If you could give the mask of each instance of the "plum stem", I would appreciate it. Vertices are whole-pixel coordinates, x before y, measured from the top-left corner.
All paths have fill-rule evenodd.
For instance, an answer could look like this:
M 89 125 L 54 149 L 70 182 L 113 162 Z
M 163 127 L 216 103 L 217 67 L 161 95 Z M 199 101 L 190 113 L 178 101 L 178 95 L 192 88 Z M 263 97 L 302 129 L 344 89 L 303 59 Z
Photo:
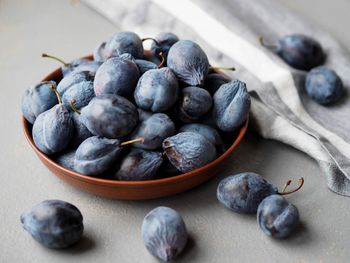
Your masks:
M 45 53 L 44 54 L 43 52 L 42 57 L 46 58 L 50 58 L 55 60 L 61 63 L 66 67 L 70 66 L 69 65 L 69 63 L 67 63 L 61 59 L 55 56 L 50 55 Z
M 150 37 L 146 37 L 148 38 L 144 38 L 140 40 L 143 42 L 147 40 L 151 40 L 155 42 L 158 46 L 160 46 L 159 42 L 155 39 Z
M 163 55 L 163 52 L 161 52 L 160 51 L 159 56 L 161 59 L 161 61 L 159 65 L 158 64 L 158 68 L 160 68 L 164 65 L 165 61 L 165 59 Z
M 138 138 L 130 140 L 129 140 L 121 143 L 121 146 L 123 146 L 137 142 L 142 142 L 143 143 L 144 142 L 144 138 Z
M 62 104 L 62 100 L 60 94 L 59 93 L 52 83 L 51 82 L 50 87 L 55 93 L 57 97 L 59 104 Z
M 74 99 L 73 98 L 70 102 L 70 106 L 73 111 L 79 114 L 81 114 L 81 111 L 76 108 L 75 105 L 76 100 Z
M 284 193 L 285 191 L 291 183 L 292 181 L 293 180 L 288 180 L 285 184 L 281 192 Z
M 216 70 L 220 69 L 225 70 L 234 71 L 237 69 L 234 67 L 211 67 L 208 69 L 212 70 Z
M 283 189 L 282 192 L 278 192 L 279 195 L 286 195 L 296 192 L 301 189 L 304 183 L 304 180 L 302 176 L 299 180 L 298 178 L 298 184 L 297 188 L 296 188 L 293 190 L 291 190 L 287 192 L 285 192 L 286 188 L 290 185 L 291 181 L 292 180 L 288 180 L 285 184 Z
M 265 47 L 269 49 L 276 49 L 279 48 L 275 45 L 265 43 L 265 42 L 262 36 L 260 36 L 259 39 L 260 44 Z

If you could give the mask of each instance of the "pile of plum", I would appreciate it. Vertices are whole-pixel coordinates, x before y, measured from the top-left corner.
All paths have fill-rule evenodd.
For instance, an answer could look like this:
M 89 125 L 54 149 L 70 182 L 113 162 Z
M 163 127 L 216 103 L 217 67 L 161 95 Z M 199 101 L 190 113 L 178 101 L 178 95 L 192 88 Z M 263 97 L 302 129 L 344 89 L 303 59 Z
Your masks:
M 39 83 L 26 90 L 22 100 L 22 113 L 29 123 L 33 124 L 32 134 L 35 145 L 44 153 L 49 155 L 61 165 L 82 174 L 120 180 L 146 180 L 191 171 L 209 163 L 225 150 L 224 135 L 236 131 L 247 118 L 250 107 L 250 98 L 245 84 L 239 80 L 231 80 L 210 66 L 207 56 L 199 45 L 189 40 L 179 40 L 177 36 L 168 32 L 158 34 L 152 41 L 151 50 L 144 52 L 143 39 L 133 32 L 119 32 L 97 47 L 93 56 L 93 60 L 77 59 L 67 63 L 50 55 L 43 54 L 44 57 L 51 57 L 62 62 L 62 79 L 57 83 L 53 80 Z

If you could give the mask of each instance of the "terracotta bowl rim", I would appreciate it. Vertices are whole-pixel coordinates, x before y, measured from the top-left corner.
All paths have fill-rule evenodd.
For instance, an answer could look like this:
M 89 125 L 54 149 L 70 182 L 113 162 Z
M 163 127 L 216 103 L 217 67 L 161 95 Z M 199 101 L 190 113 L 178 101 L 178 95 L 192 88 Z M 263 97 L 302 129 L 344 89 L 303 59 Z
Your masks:
M 126 181 L 106 179 L 85 175 L 78 173 L 59 165 L 54 161 L 47 155 L 43 153 L 38 149 L 34 143 L 29 127 L 29 123 L 22 114 L 22 124 L 24 133 L 27 140 L 36 153 L 38 155 L 57 169 L 68 174 L 78 180 L 103 185 L 110 185 L 129 187 L 138 186 L 165 185 L 173 182 L 185 180 L 191 177 L 193 177 L 206 170 L 212 167 L 217 165 L 233 152 L 239 143 L 243 138 L 246 132 L 249 122 L 249 118 L 246 119 L 244 123 L 240 126 L 239 131 L 237 136 L 230 147 L 222 154 L 217 158 L 211 162 L 205 165 L 190 172 L 184 173 L 169 177 L 164 178 L 140 181 Z M 62 74 L 60 68 L 57 69 L 47 75 L 42 81 L 46 81 L 51 80 L 55 77 Z M 90 55 L 83 57 L 84 58 L 90 59 L 93 57 Z

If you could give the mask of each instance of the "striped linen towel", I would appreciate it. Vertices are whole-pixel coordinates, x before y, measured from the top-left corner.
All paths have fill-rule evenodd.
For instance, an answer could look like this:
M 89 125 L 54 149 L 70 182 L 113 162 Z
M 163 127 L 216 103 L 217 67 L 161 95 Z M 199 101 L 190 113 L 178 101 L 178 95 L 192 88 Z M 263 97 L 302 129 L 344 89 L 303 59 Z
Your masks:
M 249 1 L 231 0 L 216 1 L 204 0 L 179 0 L 175 1 L 153 0 L 131 0 L 127 1 L 115 0 L 84 0 L 83 2 L 96 10 L 114 23 L 119 30 L 129 30 L 137 32 L 141 37 L 153 36 L 162 31 L 170 31 L 175 33 L 182 39 L 190 39 L 199 43 L 206 52 L 212 64 L 221 65 L 234 65 L 239 69 L 231 75 L 246 82 L 252 97 L 251 117 L 254 128 L 265 138 L 274 139 L 292 146 L 306 153 L 317 161 L 326 179 L 328 187 L 336 193 L 350 197 L 350 98 L 344 98 L 337 104 L 326 107 L 318 105 L 307 97 L 303 88 L 305 73 L 291 68 L 275 55 L 259 45 L 258 36 L 262 36 L 270 42 L 274 42 L 279 38 L 287 34 L 300 33 L 313 37 L 321 43 L 327 54 L 327 60 L 325 64 L 335 70 L 342 79 L 348 95 L 350 86 L 350 74 L 347 74 L 350 58 L 343 48 L 326 33 L 312 26 L 302 19 L 272 0 Z

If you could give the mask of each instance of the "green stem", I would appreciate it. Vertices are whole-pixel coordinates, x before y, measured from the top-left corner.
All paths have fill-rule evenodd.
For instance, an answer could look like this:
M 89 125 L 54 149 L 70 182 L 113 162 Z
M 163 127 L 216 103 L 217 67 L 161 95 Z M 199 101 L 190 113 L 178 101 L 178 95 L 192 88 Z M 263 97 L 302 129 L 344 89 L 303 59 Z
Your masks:
M 62 104 L 61 96 L 60 95 L 56 88 L 52 83 L 50 83 L 50 87 L 55 93 L 57 97 L 59 104 Z
M 67 63 L 61 59 L 57 57 L 44 53 L 43 52 L 42 57 L 46 58 L 50 58 L 55 60 L 61 63 L 66 67 L 70 66 L 69 65 L 69 63 Z
M 76 103 L 75 99 L 72 99 L 70 102 L 70 106 L 73 111 L 79 114 L 82 112 L 76 108 L 75 105 L 75 101 Z

